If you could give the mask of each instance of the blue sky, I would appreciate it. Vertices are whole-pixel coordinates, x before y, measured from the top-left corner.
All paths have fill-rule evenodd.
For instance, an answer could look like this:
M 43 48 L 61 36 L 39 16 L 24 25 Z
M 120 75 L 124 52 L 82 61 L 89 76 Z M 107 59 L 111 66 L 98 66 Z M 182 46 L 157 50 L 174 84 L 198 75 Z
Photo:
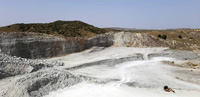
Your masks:
M 58 20 L 80 20 L 98 27 L 115 27 L 138 28 L 155 29 L 178 28 L 200 28 L 200 0 L 0 0 L 0 26 L 4 26 L 16 23 L 45 23 L 52 22 Z

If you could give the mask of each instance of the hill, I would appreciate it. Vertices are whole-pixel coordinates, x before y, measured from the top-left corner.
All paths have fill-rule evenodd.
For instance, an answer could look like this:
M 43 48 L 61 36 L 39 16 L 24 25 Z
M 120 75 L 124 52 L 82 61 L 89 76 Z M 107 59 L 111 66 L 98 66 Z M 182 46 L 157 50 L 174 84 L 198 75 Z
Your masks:
M 56 22 L 48 23 L 39 23 L 23 24 L 24 23 L 19 24 L 15 24 L 3 27 L 0 27 L 0 31 L 3 32 L 33 32 L 49 34 L 58 34 L 62 35 L 66 37 L 89 37 L 93 36 L 97 34 L 102 34 L 107 32 L 107 30 L 99 28 L 93 26 L 88 24 L 81 21 L 54 21 Z

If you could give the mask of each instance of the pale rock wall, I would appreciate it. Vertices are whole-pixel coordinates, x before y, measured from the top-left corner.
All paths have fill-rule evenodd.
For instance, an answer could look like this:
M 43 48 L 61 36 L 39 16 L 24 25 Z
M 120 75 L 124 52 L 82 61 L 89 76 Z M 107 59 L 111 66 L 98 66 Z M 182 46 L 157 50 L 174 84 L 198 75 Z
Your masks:
M 40 58 L 46 58 L 51 57 L 68 54 L 76 52 L 79 52 L 92 47 L 93 46 L 98 46 L 107 47 L 112 45 L 113 43 L 113 35 L 112 33 L 108 33 L 103 35 L 99 35 L 89 39 L 77 38 L 64 38 L 56 36 L 48 35 L 44 34 L 40 34 L 32 33 L 28 32 L 30 33 L 0 33 L 0 48 L 3 53 L 13 56 L 17 56 L 18 57 L 35 59 Z

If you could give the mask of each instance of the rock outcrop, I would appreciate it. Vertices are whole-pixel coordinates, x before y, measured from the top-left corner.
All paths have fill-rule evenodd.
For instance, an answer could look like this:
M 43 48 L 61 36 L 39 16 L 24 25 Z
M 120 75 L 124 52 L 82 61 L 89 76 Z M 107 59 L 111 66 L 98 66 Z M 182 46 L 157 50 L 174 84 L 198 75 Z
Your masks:
M 12 56 L 16 56 L 18 57 L 35 59 L 40 58 L 46 58 L 56 56 L 63 55 L 76 52 L 82 51 L 86 49 L 90 48 L 93 46 L 100 46 L 107 47 L 112 45 L 113 43 L 113 34 L 109 33 L 101 35 L 96 36 L 89 39 L 79 38 L 65 38 L 57 36 L 49 35 L 45 34 L 31 33 L 2 33 L 4 32 L 0 33 L 0 48 L 4 53 Z
M 16 78 L 6 79 L 2 80 L 0 84 L 2 88 L 3 87 L 4 87 L 3 90 L 0 90 L 1 97 L 41 97 L 46 94 L 47 94 L 51 91 L 55 90 L 76 84 L 80 82 L 81 82 L 82 79 L 79 77 L 73 75 L 65 70 L 55 69 L 48 68 L 50 69 L 46 69 L 40 70 L 36 72 L 27 74 L 28 75 L 23 75 Z M 6 85 L 5 87 L 3 86 Z
M 3 78 L 11 76 L 20 75 L 33 72 L 37 71 L 43 68 L 46 68 L 56 66 L 63 66 L 64 64 L 65 63 L 54 61 L 38 60 L 34 60 L 22 58 L 14 56 L 12 57 L 5 54 L 0 53 L 0 79 L 4 79 Z

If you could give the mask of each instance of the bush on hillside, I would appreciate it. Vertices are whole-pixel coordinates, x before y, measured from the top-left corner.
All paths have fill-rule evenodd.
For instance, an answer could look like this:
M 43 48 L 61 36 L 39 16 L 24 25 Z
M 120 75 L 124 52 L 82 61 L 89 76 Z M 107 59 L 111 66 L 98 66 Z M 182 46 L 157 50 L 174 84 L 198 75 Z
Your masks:
M 161 35 L 159 33 L 158 38 L 161 38 Z
M 167 35 L 162 35 L 162 39 L 166 40 L 167 39 Z
M 180 35 L 179 34 L 178 38 L 182 39 L 182 36 Z

